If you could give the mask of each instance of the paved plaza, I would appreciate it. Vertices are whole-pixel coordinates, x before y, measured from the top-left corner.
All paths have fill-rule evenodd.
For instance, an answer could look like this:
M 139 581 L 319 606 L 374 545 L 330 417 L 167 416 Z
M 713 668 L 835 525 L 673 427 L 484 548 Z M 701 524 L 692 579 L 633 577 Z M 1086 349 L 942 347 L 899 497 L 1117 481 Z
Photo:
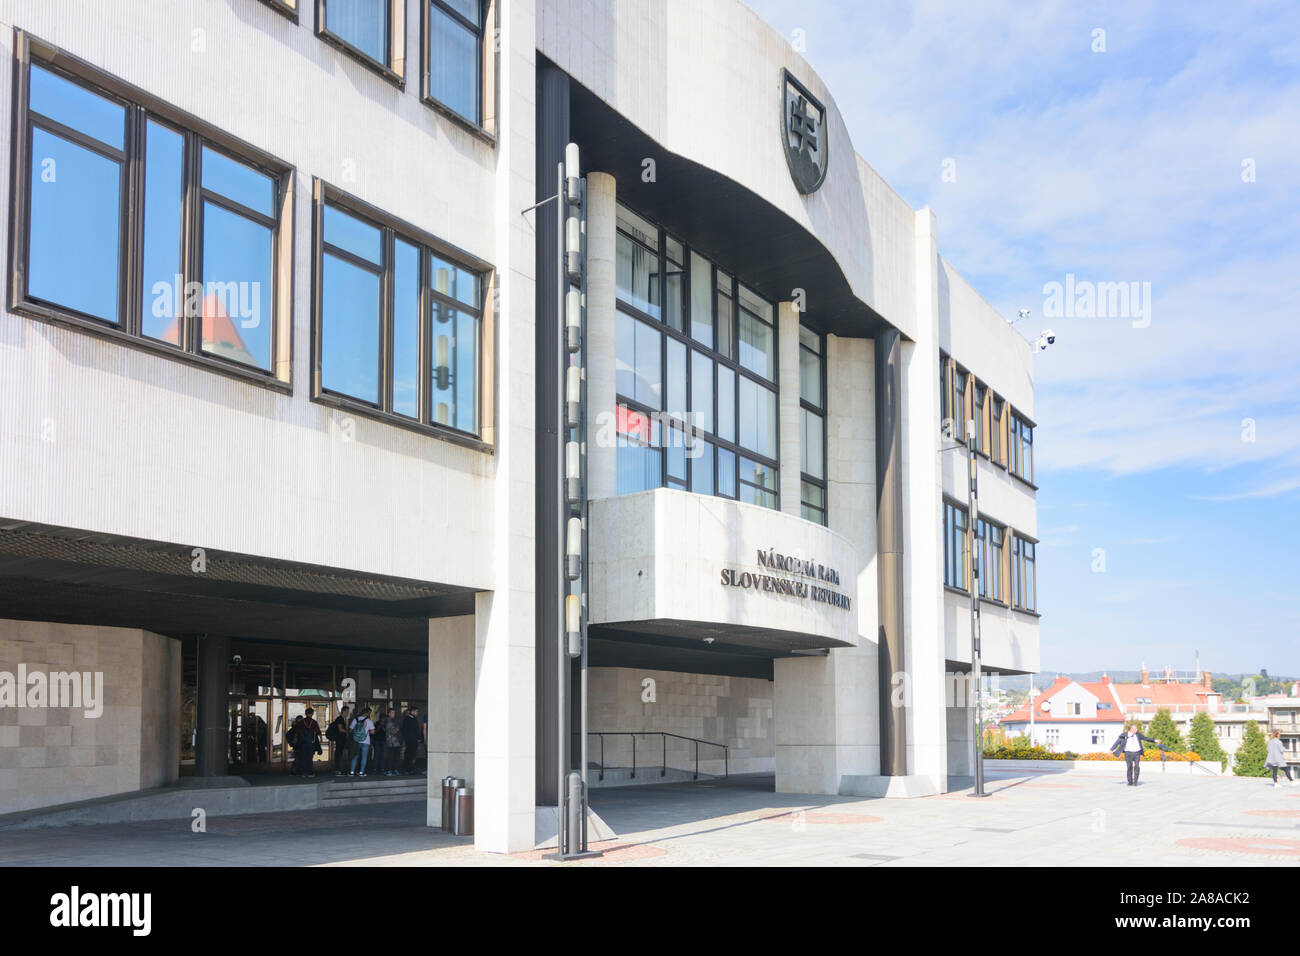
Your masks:
M 563 865 L 543 860 L 541 851 L 503 856 L 475 852 L 470 841 L 423 827 L 425 804 L 415 802 L 207 819 L 207 833 L 191 833 L 189 820 L 0 831 L 0 864 L 72 866 L 333 865 L 370 866 L 504 865 L 653 866 L 782 865 L 923 866 L 1019 865 L 1294 866 L 1300 861 L 1300 788 L 1274 789 L 1266 779 L 1202 778 L 1147 767 L 1140 787 L 1128 788 L 1121 778 L 1077 772 L 991 773 L 985 799 L 972 799 L 968 791 L 917 799 L 861 799 L 772 793 L 772 778 L 759 776 L 704 783 L 651 785 L 594 791 L 592 805 L 618 834 L 600 859 Z

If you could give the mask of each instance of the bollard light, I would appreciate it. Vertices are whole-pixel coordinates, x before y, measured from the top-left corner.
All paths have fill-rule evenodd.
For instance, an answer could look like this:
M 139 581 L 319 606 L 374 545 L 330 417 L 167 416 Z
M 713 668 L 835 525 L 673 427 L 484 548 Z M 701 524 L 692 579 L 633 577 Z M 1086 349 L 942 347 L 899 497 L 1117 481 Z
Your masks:
M 570 507 L 576 508 L 580 506 L 582 493 L 581 450 L 578 441 L 567 441 L 565 451 L 566 498 Z
M 581 643 L 581 600 L 579 595 L 571 594 L 566 597 L 565 606 L 567 646 L 567 652 L 570 658 L 579 658 L 582 652 Z
M 581 223 L 579 217 L 574 214 L 570 214 L 567 219 L 565 229 L 566 271 L 570 281 L 579 282 L 582 276 L 581 247 Z
M 578 352 L 582 345 L 581 324 L 581 293 L 574 288 L 566 292 L 565 307 L 566 343 L 568 351 L 572 353 Z
M 566 420 L 568 428 L 578 428 L 581 424 L 582 372 L 582 368 L 576 365 L 572 365 L 567 368 L 566 379 Z
M 578 145 L 570 142 L 565 148 L 565 172 L 566 194 L 567 201 L 571 204 L 578 205 L 581 201 L 579 155 Z
M 571 517 L 567 524 L 566 547 L 566 574 L 570 580 L 577 580 L 581 577 L 582 565 L 582 520 L 577 517 Z
M 435 355 L 435 382 L 437 390 L 445 390 L 449 387 L 450 374 L 449 359 L 450 341 L 448 335 L 439 335 L 436 340 Z

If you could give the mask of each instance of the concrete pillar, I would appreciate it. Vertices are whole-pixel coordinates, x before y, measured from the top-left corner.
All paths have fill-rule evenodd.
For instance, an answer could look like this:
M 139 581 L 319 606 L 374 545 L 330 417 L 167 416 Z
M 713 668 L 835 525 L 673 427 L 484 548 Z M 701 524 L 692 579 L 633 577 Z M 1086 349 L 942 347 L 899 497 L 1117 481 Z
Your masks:
M 427 826 L 441 826 L 441 778 L 450 774 L 464 779 L 475 786 L 474 747 L 474 707 L 476 683 L 476 628 L 474 615 L 430 619 L 428 628 L 429 639 L 427 714 L 428 791 Z
M 875 375 L 877 568 L 880 735 L 881 775 L 906 777 L 907 711 L 905 699 L 894 693 L 900 679 L 907 680 L 907 660 L 904 629 L 904 569 L 905 551 L 902 453 L 901 334 L 893 328 L 881 331 L 875 340 Z
M 589 413 L 588 444 L 588 497 L 595 499 L 615 496 L 617 487 L 617 464 L 615 408 L 616 404 L 616 181 L 606 173 L 593 172 L 587 176 L 587 354 L 587 392 Z
M 536 69 L 536 26 L 532 4 L 500 5 L 499 59 L 500 113 L 498 128 L 511 131 L 497 142 L 497 221 L 510 224 L 498 230 L 495 255 L 500 286 L 496 356 L 498 375 L 498 442 L 491 463 L 494 473 L 491 529 L 481 543 L 492 557 L 494 590 L 475 595 L 473 732 L 476 848 L 509 853 L 534 846 L 535 769 L 536 535 L 535 487 L 538 482 L 536 396 L 536 268 L 541 219 L 519 213 L 542 197 L 535 195 Z
M 927 785 L 946 790 L 947 762 L 947 714 L 945 688 L 946 657 L 942 583 L 941 518 L 942 493 L 938 451 L 941 439 L 938 379 L 940 309 L 947 307 L 941 284 L 934 213 L 926 207 L 915 214 L 916 305 L 918 311 L 915 340 L 902 345 L 902 388 L 904 499 L 904 535 L 907 542 L 904 570 L 907 605 L 905 630 L 911 704 L 908 715 L 908 773 Z
M 828 656 L 782 659 L 775 661 L 773 723 L 777 791 L 828 794 L 851 791 L 852 781 L 879 774 L 875 628 L 876 624 L 874 445 L 872 343 L 868 340 L 827 337 L 828 406 L 827 411 L 827 463 L 829 527 L 848 538 L 858 551 L 859 567 L 846 570 L 845 584 L 853 588 L 859 623 L 859 647 L 834 649 Z
M 230 733 L 229 706 L 229 694 L 231 654 L 229 636 L 202 635 L 197 640 L 196 711 L 196 744 L 195 777 L 227 776 Z
M 780 511 L 797 515 L 801 514 L 801 454 L 799 348 L 799 314 L 793 302 L 787 301 L 778 303 L 777 319 L 778 369 L 779 477 Z

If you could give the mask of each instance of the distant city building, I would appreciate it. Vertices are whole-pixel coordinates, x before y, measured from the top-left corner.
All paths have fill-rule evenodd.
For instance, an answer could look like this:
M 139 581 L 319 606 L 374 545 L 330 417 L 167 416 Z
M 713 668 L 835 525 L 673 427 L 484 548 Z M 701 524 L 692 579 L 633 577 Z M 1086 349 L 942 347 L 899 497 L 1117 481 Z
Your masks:
M 1242 704 L 1224 703 L 1221 694 L 1213 689 L 1210 671 L 1180 674 L 1168 669 L 1155 680 L 1144 666 L 1138 683 L 1115 683 L 1105 674 L 1099 683 L 1081 683 L 1059 676 L 1042 692 L 1031 691 L 1033 711 L 1032 729 L 1028 704 L 1001 719 L 1000 725 L 1009 738 L 1024 735 L 1032 737 L 1032 742 L 1058 752 L 1071 751 L 1079 754 L 1109 748 L 1127 720 L 1148 724 L 1160 709 L 1167 709 L 1185 742 L 1190 736 L 1192 719 L 1199 713 L 1208 713 L 1213 723 L 1222 750 L 1230 756 L 1238 750 L 1248 721 L 1255 720 L 1263 730 L 1269 723 L 1269 712 L 1252 700 Z M 1300 706 L 1295 697 L 1277 696 L 1276 701 L 1290 703 L 1288 726 L 1295 728 Z M 1300 762 L 1300 730 L 1294 730 L 1289 746 Z

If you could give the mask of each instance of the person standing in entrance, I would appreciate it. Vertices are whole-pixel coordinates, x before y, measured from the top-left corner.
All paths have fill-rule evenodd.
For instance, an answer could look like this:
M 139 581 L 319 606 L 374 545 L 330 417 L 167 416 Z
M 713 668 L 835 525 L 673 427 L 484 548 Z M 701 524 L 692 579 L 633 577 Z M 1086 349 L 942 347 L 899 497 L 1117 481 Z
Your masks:
M 366 768 L 372 736 L 375 732 L 375 727 L 370 718 L 370 710 L 367 706 L 359 712 L 350 729 L 355 752 L 350 769 L 350 775 L 366 777 Z
M 1137 786 L 1140 774 L 1140 765 L 1144 742 L 1152 743 L 1161 747 L 1160 741 L 1146 736 L 1140 732 L 1138 723 L 1130 723 L 1127 727 L 1125 732 L 1121 733 L 1111 748 L 1112 752 L 1118 757 L 1122 752 L 1126 764 L 1127 786 Z
M 351 714 L 349 706 L 345 704 L 326 732 L 326 737 L 334 746 L 334 763 L 336 775 L 346 775 L 345 762 L 349 756 Z
M 314 719 L 314 708 L 308 707 L 305 711 L 300 728 L 300 736 L 299 743 L 305 746 L 299 764 L 299 772 L 308 777 L 315 777 L 313 764 L 315 755 L 321 752 L 321 730 L 318 723 Z
M 1299 781 L 1292 777 L 1291 770 L 1287 763 L 1280 731 L 1274 730 L 1268 742 L 1267 747 L 1266 770 L 1271 770 L 1273 786 L 1279 788 L 1278 775 L 1280 769 L 1285 775 L 1293 788 Z
M 375 731 L 372 741 L 375 758 L 374 765 L 375 776 L 386 775 L 387 735 L 387 726 L 391 718 L 381 708 L 375 726 Z
M 402 735 L 405 746 L 405 750 L 403 762 L 403 772 L 409 774 L 414 772 L 415 762 L 419 753 L 419 748 L 422 737 L 422 729 L 419 717 L 419 708 L 413 706 L 408 708 L 402 724 Z
M 386 749 L 388 756 L 388 765 L 385 774 L 390 776 L 398 774 L 397 765 L 402 743 L 401 730 L 401 723 L 394 708 L 388 708 L 384 728 Z

